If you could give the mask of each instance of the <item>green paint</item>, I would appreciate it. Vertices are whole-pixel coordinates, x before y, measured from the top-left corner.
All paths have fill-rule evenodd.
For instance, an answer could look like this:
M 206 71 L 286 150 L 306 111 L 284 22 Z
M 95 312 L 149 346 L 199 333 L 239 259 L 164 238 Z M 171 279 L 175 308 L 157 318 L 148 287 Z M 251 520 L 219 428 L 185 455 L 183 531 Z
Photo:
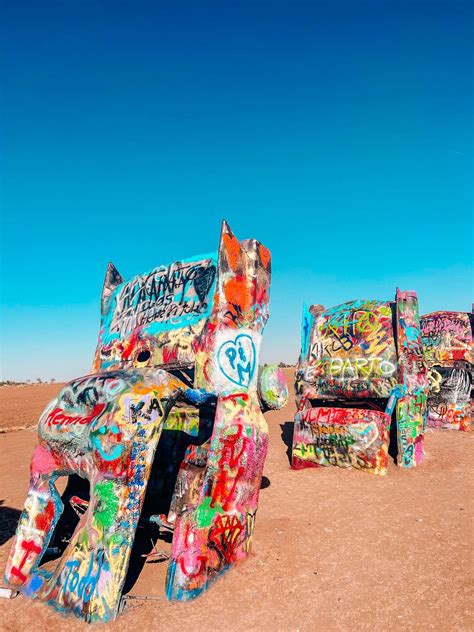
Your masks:
M 78 533 L 77 542 L 80 545 L 85 545 L 86 549 L 88 546 L 89 540 L 88 531 L 87 527 L 83 527 Z
M 125 538 L 122 533 L 116 532 L 111 535 L 110 540 L 111 543 L 114 548 L 114 554 L 118 554 L 120 547 L 121 547 L 127 544 L 127 542 Z
M 98 505 L 94 513 L 94 519 L 97 525 L 102 527 L 104 530 L 108 530 L 115 522 L 119 504 L 119 500 L 114 491 L 114 485 L 113 481 L 108 480 L 95 484 L 94 493 L 98 503 Z
M 209 527 L 213 521 L 215 515 L 218 513 L 222 515 L 226 512 L 219 506 L 211 507 L 211 497 L 206 497 L 202 503 L 199 506 L 196 511 L 197 526 L 200 528 Z

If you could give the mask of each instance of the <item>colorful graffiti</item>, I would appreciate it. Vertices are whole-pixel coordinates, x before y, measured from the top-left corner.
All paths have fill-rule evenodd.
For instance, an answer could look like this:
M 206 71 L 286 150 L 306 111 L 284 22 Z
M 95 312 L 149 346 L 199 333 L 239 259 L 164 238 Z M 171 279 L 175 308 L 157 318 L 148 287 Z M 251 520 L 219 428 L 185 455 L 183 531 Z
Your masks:
M 261 404 L 267 410 L 277 410 L 281 408 L 287 403 L 289 394 L 286 379 L 283 371 L 281 368 L 271 365 L 263 367 L 259 372 L 258 381 L 258 392 Z
M 386 473 L 388 462 L 388 443 L 390 423 L 390 415 L 376 410 L 312 407 L 297 413 L 295 423 L 292 468 L 298 469 L 333 465 L 343 467 L 353 467 L 370 471 L 382 475 Z
M 423 347 L 428 367 L 429 389 L 427 426 L 466 431 L 471 431 L 472 419 L 471 391 L 473 382 L 474 364 L 472 347 L 473 335 L 473 319 L 472 314 L 461 312 L 451 312 L 439 311 L 422 316 L 420 320 Z
M 398 464 L 402 467 L 412 467 L 420 464 L 424 459 L 424 435 L 427 411 L 427 394 L 429 386 L 426 364 L 422 346 L 417 297 L 414 292 L 400 292 L 397 288 L 396 305 L 399 379 L 403 387 L 403 395 L 397 399 L 397 428 L 398 450 Z
M 304 372 L 302 386 L 306 385 L 315 398 L 329 396 L 346 398 L 355 397 L 388 397 L 393 388 L 397 383 L 397 360 L 392 325 L 392 313 L 391 304 L 375 301 L 354 301 L 325 311 L 319 306 L 305 310 L 303 328 L 304 332 L 303 349 L 306 345 L 304 361 L 299 370 Z
M 137 276 L 125 283 L 113 265 L 109 264 L 105 281 L 102 304 L 102 321 L 94 363 L 94 371 L 101 371 L 132 367 L 155 366 L 178 367 L 194 363 L 198 341 L 212 309 L 217 275 L 217 254 L 214 253 L 158 267 L 146 274 Z
M 30 488 L 8 559 L 5 580 L 26 595 L 49 603 L 61 612 L 70 612 L 89 622 L 112 620 L 118 615 L 132 547 L 147 488 L 152 490 L 157 513 L 149 519 L 175 530 L 165 592 L 169 599 L 187 600 L 200 594 L 218 575 L 249 554 L 269 433 L 261 408 L 283 406 L 288 395 L 283 376 L 276 367 L 267 369 L 264 381 L 265 398 L 259 397 L 258 362 L 261 335 L 269 314 L 270 252 L 256 240 L 238 241 L 224 221 L 218 253 L 165 265 L 125 283 L 112 264 L 108 267 L 102 295 L 102 319 L 93 374 L 68 383 L 46 409 L 39 422 L 39 442 L 32 459 Z M 39 567 L 64 507 L 55 485 L 57 477 L 74 474 L 90 481 L 90 501 L 73 496 L 70 501 L 80 520 L 54 571 L 47 572 Z
M 416 294 L 397 290 L 396 301 L 392 303 L 373 300 L 356 300 L 327 310 L 319 304 L 303 310 L 302 347 L 295 380 L 295 387 L 298 411 L 295 419 L 292 467 L 297 468 L 324 465 L 352 466 L 378 474 L 386 474 L 391 411 L 396 407 L 398 444 L 398 464 L 402 467 L 412 467 L 423 461 L 423 442 L 426 402 L 427 378 L 421 343 Z M 322 411 L 331 411 L 337 418 L 328 434 L 326 424 L 318 421 L 326 413 Z M 351 432 L 351 427 L 362 428 L 361 423 L 372 429 L 362 436 L 372 438 L 369 444 L 356 436 L 357 431 Z

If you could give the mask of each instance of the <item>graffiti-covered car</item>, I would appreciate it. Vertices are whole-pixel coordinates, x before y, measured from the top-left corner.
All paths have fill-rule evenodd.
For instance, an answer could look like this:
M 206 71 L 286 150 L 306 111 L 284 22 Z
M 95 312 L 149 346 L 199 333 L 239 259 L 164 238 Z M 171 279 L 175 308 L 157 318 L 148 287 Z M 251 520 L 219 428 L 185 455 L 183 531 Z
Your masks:
M 470 431 L 472 420 L 471 395 L 474 366 L 473 361 L 473 313 L 445 311 L 438 311 L 421 316 L 420 320 L 423 346 L 428 368 L 430 387 L 428 398 L 428 407 L 427 426 L 457 430 Z
M 421 342 L 417 297 L 414 292 L 402 292 L 397 289 L 396 301 L 356 300 L 328 309 L 320 305 L 304 308 L 302 328 L 302 346 L 295 381 L 297 412 L 295 417 L 291 467 L 295 469 L 333 465 L 357 468 L 384 475 L 387 471 L 390 425 L 395 408 L 398 442 L 398 465 L 408 468 L 418 465 L 424 460 L 424 433 L 428 380 Z
M 255 239 L 239 241 L 224 221 L 218 252 L 176 261 L 125 281 L 111 263 L 108 268 L 102 292 L 100 332 L 92 374 L 69 382 L 47 408 L 39 420 L 39 442 L 32 459 L 30 487 L 9 556 L 5 576 L 7 583 L 33 598 L 45 601 L 63 613 L 73 613 L 89 623 L 116 618 L 149 479 L 153 487 L 151 520 L 174 532 L 165 592 L 170 600 L 186 600 L 198 596 L 218 575 L 248 555 L 255 521 L 263 466 L 267 450 L 268 430 L 258 393 L 263 393 L 265 408 L 282 406 L 287 400 L 281 372 L 265 371 L 262 384 L 258 386 L 258 360 L 262 333 L 269 314 L 271 253 Z M 81 517 L 53 572 L 38 568 L 64 507 L 55 485 L 57 477 L 76 475 L 90 482 L 90 499 L 75 497 L 71 500 Z

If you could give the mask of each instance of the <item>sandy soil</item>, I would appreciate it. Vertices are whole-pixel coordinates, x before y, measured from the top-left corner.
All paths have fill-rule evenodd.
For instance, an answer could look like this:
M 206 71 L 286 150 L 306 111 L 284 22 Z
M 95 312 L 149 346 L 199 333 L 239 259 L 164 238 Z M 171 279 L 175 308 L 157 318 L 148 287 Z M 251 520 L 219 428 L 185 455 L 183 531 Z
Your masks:
M 130 595 L 154 595 L 157 601 L 130 600 L 118 621 L 100 627 L 104 630 L 164 629 L 168 631 L 253 630 L 309 631 L 314 630 L 472 630 L 472 481 L 471 466 L 474 435 L 438 430 L 426 433 L 427 462 L 415 471 L 402 471 L 391 465 L 386 478 L 375 478 L 361 472 L 335 469 L 291 471 L 287 454 L 291 439 L 294 398 L 284 410 L 266 414 L 270 430 L 270 443 L 251 557 L 239 567 L 232 570 L 199 599 L 187 604 L 168 604 L 163 594 L 166 563 L 146 563 Z M 4 567 L 15 525 L 27 491 L 29 459 L 37 438 L 34 430 L 23 430 L 0 435 L 2 473 L 0 491 L 1 530 L 0 567 Z M 45 605 L 19 597 L 13 600 L 0 600 L 0 630 L 66 630 L 87 629 L 80 621 L 61 617 Z M 61 385 L 0 388 L 2 425 L 27 425 L 34 423 L 39 412 Z M 162 549 L 169 550 L 169 544 L 163 542 Z
M 54 383 L 52 384 L 18 385 L 19 386 L 0 386 L 0 432 L 11 429 L 29 426 L 37 423 L 39 417 L 45 406 L 53 397 L 57 395 L 64 384 Z

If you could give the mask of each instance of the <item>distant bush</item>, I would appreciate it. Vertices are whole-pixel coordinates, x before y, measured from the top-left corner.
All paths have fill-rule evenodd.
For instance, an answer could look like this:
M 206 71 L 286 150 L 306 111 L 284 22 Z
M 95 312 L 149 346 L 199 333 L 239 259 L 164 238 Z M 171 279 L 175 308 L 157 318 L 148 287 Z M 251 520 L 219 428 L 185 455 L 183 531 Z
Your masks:
M 0 386 L 9 386 L 22 385 L 26 384 L 26 382 L 20 381 L 7 380 L 5 381 L 0 381 Z
M 34 381 L 28 379 L 23 381 L 9 380 L 0 381 L 0 386 L 10 386 L 31 385 L 55 384 L 58 381 L 54 378 L 50 378 L 52 379 L 48 381 L 44 381 L 40 378 L 38 378 Z
M 295 368 L 295 365 L 293 364 L 289 364 L 282 362 L 280 362 L 277 366 L 280 368 Z M 259 370 L 260 370 L 269 366 L 273 366 L 273 363 L 269 364 L 266 363 L 262 365 L 259 365 Z

